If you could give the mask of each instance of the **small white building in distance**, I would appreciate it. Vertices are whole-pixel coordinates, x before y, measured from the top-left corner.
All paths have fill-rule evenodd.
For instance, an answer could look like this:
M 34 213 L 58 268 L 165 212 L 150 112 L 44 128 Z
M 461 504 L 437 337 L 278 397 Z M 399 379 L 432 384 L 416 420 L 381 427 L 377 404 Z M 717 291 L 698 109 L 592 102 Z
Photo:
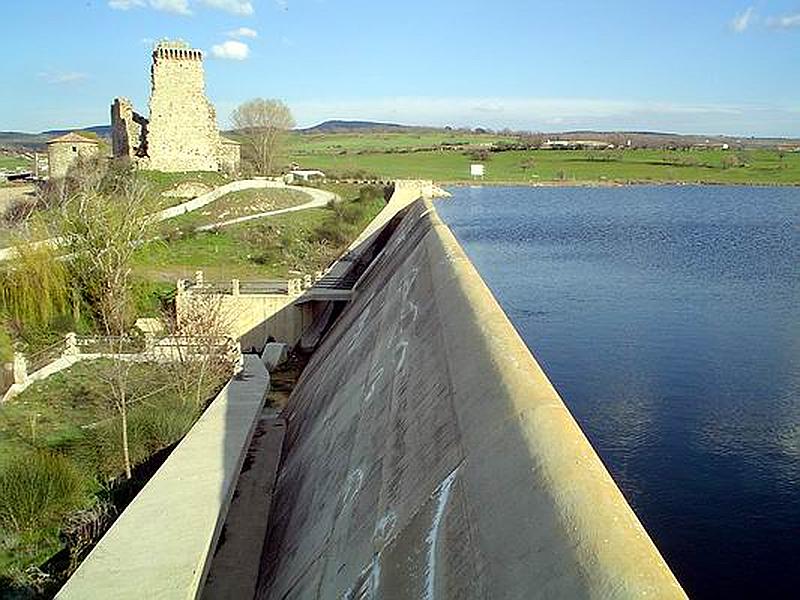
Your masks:
M 98 140 L 86 137 L 75 132 L 70 132 L 47 142 L 49 178 L 54 179 L 65 177 L 70 167 L 77 162 L 79 158 L 87 158 L 99 155 L 100 146 Z

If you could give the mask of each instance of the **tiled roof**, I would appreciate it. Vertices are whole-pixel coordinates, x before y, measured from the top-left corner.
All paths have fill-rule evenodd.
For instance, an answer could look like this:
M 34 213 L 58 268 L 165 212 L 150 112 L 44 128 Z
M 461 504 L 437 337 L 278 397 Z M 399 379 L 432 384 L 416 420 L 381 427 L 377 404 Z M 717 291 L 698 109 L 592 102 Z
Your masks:
M 86 137 L 75 132 L 71 132 L 64 135 L 60 136 L 48 141 L 47 144 L 60 143 L 86 143 L 99 144 L 98 140 Z

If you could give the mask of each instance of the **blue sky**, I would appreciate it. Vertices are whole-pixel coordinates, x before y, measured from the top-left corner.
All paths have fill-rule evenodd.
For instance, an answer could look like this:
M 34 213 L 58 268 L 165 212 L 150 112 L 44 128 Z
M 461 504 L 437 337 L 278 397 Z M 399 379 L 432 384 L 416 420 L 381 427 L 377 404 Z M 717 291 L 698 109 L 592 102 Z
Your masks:
M 588 128 L 669 131 L 712 134 L 800 136 L 800 0 L 725 1 L 715 0 L 476 1 L 472 0 L 114 0 L 7 0 L 3 6 L 4 18 L 14 18 L 0 39 L 4 58 L 0 66 L 0 130 L 34 131 L 108 123 L 108 107 L 114 96 L 129 96 L 139 111 L 147 113 L 150 49 L 154 39 L 179 37 L 206 51 L 207 92 L 217 107 L 220 124 L 226 127 L 231 110 L 240 102 L 255 97 L 276 97 L 288 102 L 301 126 L 332 118 L 383 120 L 408 124 L 503 127 L 547 131 Z

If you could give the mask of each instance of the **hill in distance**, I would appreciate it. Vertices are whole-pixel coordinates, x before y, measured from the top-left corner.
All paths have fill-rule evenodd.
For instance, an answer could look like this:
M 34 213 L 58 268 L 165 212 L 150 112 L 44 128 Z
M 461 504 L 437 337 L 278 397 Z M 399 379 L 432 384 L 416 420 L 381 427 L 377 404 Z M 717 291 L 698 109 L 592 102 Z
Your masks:
M 424 129 L 420 127 L 401 125 L 400 124 L 352 120 L 329 120 L 314 126 L 296 130 L 302 133 L 312 134 L 323 133 L 345 133 L 349 132 L 396 131 L 415 129 Z

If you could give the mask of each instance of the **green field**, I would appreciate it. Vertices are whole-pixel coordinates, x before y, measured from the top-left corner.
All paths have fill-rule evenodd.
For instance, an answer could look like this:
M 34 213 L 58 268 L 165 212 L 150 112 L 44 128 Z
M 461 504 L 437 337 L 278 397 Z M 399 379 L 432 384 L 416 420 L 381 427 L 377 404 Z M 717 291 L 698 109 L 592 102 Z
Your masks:
M 344 133 L 292 134 L 287 145 L 289 154 L 295 156 L 308 155 L 368 152 L 405 151 L 417 149 L 428 149 L 440 146 L 471 146 L 514 141 L 513 136 L 441 131 L 415 133 L 411 132 L 393 133 Z
M 781 153 L 771 150 L 726 151 L 718 150 L 642 150 L 616 151 L 542 150 L 489 152 L 485 161 L 480 161 L 459 150 L 432 150 L 402 153 L 377 151 L 338 153 L 295 152 L 290 158 L 306 168 L 317 168 L 332 176 L 360 173 L 364 176 L 381 178 L 424 178 L 442 182 L 470 182 L 469 165 L 475 162 L 484 162 L 486 169 L 485 181 L 497 183 L 523 183 L 558 182 L 566 184 L 580 182 L 637 183 L 642 182 L 674 182 L 728 184 L 800 184 L 800 152 Z
M 13 170 L 20 168 L 24 169 L 32 167 L 32 161 L 19 155 L 10 155 L 2 154 L 0 157 L 0 171 Z

